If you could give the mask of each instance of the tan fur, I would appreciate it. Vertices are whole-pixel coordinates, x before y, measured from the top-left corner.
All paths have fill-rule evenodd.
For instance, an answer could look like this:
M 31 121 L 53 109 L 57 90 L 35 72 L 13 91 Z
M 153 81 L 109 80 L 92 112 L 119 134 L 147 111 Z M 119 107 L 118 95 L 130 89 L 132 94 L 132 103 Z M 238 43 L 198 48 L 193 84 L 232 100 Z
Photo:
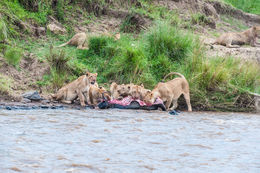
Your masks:
M 91 73 L 87 72 L 86 75 L 83 75 L 81 76 L 77 79 L 61 88 L 56 94 L 51 95 L 54 100 L 60 100 L 61 102 L 70 104 L 71 103 L 77 98 L 79 98 L 81 106 L 86 106 L 84 94 L 86 94 L 87 96 L 87 101 L 88 103 L 88 91 L 90 86 L 93 85 L 97 85 L 96 81 L 97 75 L 97 73 Z
M 84 47 L 86 42 L 87 37 L 86 33 L 82 32 L 80 33 L 78 33 L 73 36 L 69 41 L 57 47 L 62 47 L 68 45 L 76 46 L 78 49 L 87 49 L 87 47 Z
M 130 84 L 124 85 L 126 84 L 119 85 L 114 82 L 113 82 L 110 87 L 110 89 L 111 95 L 113 99 L 122 99 L 124 97 L 129 95 L 130 93 L 130 91 L 132 84 Z
M 89 103 L 88 103 L 89 105 L 98 106 L 96 105 L 104 99 L 109 100 L 111 100 L 111 98 L 109 94 L 105 89 L 106 88 L 100 87 L 98 87 L 94 85 L 91 85 L 89 89 Z
M 259 43 L 256 42 L 256 38 L 260 35 L 260 26 L 254 26 L 247 30 L 242 32 L 235 32 L 225 33 L 223 34 L 218 38 L 216 40 L 213 44 L 219 44 L 225 46 L 229 48 L 238 48 L 240 44 L 241 45 L 248 44 L 254 47 L 258 45 Z
M 167 110 L 173 110 L 178 106 L 177 101 L 179 97 L 183 94 L 186 101 L 188 107 L 188 111 L 192 111 L 192 108 L 190 102 L 189 85 L 187 81 L 183 75 L 179 73 L 173 72 L 169 74 L 174 74 L 180 76 L 179 78 L 176 78 L 165 83 L 159 82 L 154 89 L 146 95 L 144 101 L 149 104 L 153 104 L 158 97 L 164 101 Z M 172 106 L 170 109 L 170 105 L 172 104 Z
M 152 91 L 151 90 L 145 89 L 143 85 L 143 83 L 141 86 L 137 85 L 132 85 L 130 92 L 130 94 L 134 99 L 138 99 L 143 100 L 148 93 Z

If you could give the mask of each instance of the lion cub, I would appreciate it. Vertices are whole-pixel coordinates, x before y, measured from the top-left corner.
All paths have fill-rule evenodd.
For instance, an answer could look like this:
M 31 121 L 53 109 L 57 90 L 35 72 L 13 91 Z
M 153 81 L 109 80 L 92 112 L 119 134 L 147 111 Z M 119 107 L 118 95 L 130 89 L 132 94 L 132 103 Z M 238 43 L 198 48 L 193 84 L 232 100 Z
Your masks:
M 128 96 L 130 93 L 131 88 L 132 84 L 130 84 L 124 85 L 126 84 L 119 85 L 114 82 L 113 82 L 110 87 L 110 90 L 112 99 L 122 99 L 124 97 Z
M 239 48 L 239 45 L 249 44 L 254 47 L 258 45 L 259 43 L 256 42 L 256 38 L 259 36 L 260 32 L 260 26 L 254 26 L 249 29 L 245 31 L 241 32 L 237 32 L 225 33 L 223 34 L 218 38 L 216 40 L 213 44 L 219 44 L 225 46 L 229 48 Z
M 91 85 L 89 88 L 89 100 L 88 104 L 90 105 L 97 106 L 97 104 L 103 100 L 111 100 L 111 98 L 109 94 L 106 90 L 106 89 L 102 87 L 98 87 L 94 85 Z
M 78 33 L 73 36 L 69 41 L 59 46 L 56 47 L 62 47 L 68 45 L 72 45 L 77 47 L 77 49 L 87 49 L 87 47 L 84 47 L 84 45 L 86 41 L 87 37 L 86 33 L 83 32 L 79 33 Z
M 188 111 L 192 111 L 192 106 L 191 108 L 190 100 L 189 85 L 187 81 L 183 75 L 179 73 L 173 72 L 169 74 L 166 76 L 174 74 L 180 76 L 180 78 L 176 78 L 165 83 L 159 82 L 156 86 L 151 92 L 149 90 L 148 93 L 145 97 L 144 101 L 149 104 L 153 104 L 158 97 L 164 101 L 167 110 L 173 110 L 178 106 L 177 101 L 181 94 L 182 95 L 183 94 L 185 99 L 188 106 Z M 172 103 L 172 107 L 170 109 L 170 107 Z
M 97 75 L 97 73 L 91 73 L 87 72 L 86 74 L 81 76 L 77 79 L 70 83 L 66 85 L 60 89 L 58 91 L 56 94 L 51 95 L 53 99 L 59 101 L 59 99 L 62 103 L 66 103 L 70 104 L 73 101 L 78 97 L 80 101 L 81 106 L 86 106 L 84 94 L 88 94 L 89 87 L 92 85 L 97 85 L 96 81 Z M 87 101 L 88 103 L 88 100 Z
M 148 93 L 152 91 L 144 88 L 143 84 L 139 85 L 141 86 L 137 85 L 132 85 L 130 92 L 130 94 L 134 100 L 135 99 L 143 100 Z

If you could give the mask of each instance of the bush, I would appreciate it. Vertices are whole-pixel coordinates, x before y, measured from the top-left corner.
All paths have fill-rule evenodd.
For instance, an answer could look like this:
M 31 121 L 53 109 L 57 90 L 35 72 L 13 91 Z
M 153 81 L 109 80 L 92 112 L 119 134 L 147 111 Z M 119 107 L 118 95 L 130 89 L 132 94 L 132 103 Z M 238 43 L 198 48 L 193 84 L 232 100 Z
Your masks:
M 6 41 L 8 38 L 8 30 L 7 26 L 5 22 L 1 16 L 0 14 L 0 40 L 3 41 L 1 40 Z
M 13 81 L 8 77 L 4 75 L 0 74 L 0 94 L 10 94 L 11 92 L 12 83 Z
M 7 47 L 7 49 L 4 54 L 4 56 L 6 60 L 8 63 L 9 64 L 17 67 L 19 64 L 22 57 L 22 50 L 20 48 L 14 47 Z
M 70 58 L 66 56 L 65 52 L 62 50 L 60 51 L 54 50 L 52 46 L 51 45 L 49 54 L 47 57 L 47 62 L 49 63 L 51 71 L 50 72 L 50 79 L 49 79 L 54 90 L 58 89 L 63 86 L 72 70 L 71 69 L 68 63 L 68 62 L 70 59 Z

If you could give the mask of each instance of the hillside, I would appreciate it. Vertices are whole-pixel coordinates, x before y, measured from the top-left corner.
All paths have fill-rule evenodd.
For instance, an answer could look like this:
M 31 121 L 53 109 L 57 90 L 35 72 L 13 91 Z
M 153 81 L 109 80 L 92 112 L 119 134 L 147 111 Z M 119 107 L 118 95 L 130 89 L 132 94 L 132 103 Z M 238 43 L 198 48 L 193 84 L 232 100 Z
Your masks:
M 246 45 L 239 48 L 230 49 L 219 45 L 208 46 L 223 32 L 236 32 L 245 30 L 260 23 L 259 9 L 256 1 L 248 2 L 247 6 L 235 3 L 230 0 L 138 0 L 70 0 L 66 1 L 60 0 L 1 0 L 0 6 L 0 91 L 2 100 L 21 100 L 20 95 L 29 90 L 39 90 L 42 96 L 47 98 L 49 94 L 54 92 L 66 83 L 75 79 L 87 70 L 98 73 L 98 83 L 108 88 L 110 82 L 143 84 L 148 88 L 152 88 L 167 74 L 172 71 L 177 71 L 185 75 L 190 84 L 191 92 L 191 102 L 195 110 L 250 111 L 254 111 L 254 98 L 250 93 L 260 93 L 260 48 Z M 80 50 L 72 46 L 67 46 L 60 48 L 55 47 L 67 41 L 77 32 L 85 32 L 89 37 L 87 46 L 89 50 Z M 111 37 L 120 31 L 121 36 L 120 40 L 116 41 Z M 60 29 L 52 32 L 49 28 L 50 23 Z M 180 99 L 180 107 L 185 106 Z

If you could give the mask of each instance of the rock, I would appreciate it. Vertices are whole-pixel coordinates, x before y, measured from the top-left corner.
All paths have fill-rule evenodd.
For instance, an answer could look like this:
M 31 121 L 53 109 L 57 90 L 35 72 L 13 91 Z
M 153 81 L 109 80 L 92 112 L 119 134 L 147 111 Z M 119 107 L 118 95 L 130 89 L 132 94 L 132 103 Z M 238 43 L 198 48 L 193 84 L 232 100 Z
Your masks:
M 31 101 L 31 100 L 26 98 L 22 98 L 21 102 L 24 103 L 30 103 Z
M 37 27 L 35 30 L 36 37 L 37 35 L 38 37 L 42 35 L 45 35 L 46 33 L 46 29 L 43 27 Z
M 30 91 L 25 93 L 21 96 L 24 98 L 34 101 L 38 101 L 42 100 L 42 99 L 37 91 Z
M 45 99 L 41 101 L 42 104 L 46 104 L 50 103 L 50 100 Z
M 55 23 L 51 23 L 47 25 L 47 29 L 54 33 L 55 34 L 62 34 L 66 33 L 66 29 L 61 26 L 61 24 L 59 27 L 59 25 Z
M 203 6 L 202 11 L 203 9 L 204 14 L 207 16 L 212 16 L 216 19 L 219 19 L 219 16 L 216 10 L 213 6 L 213 5 L 206 3 L 204 3 Z

